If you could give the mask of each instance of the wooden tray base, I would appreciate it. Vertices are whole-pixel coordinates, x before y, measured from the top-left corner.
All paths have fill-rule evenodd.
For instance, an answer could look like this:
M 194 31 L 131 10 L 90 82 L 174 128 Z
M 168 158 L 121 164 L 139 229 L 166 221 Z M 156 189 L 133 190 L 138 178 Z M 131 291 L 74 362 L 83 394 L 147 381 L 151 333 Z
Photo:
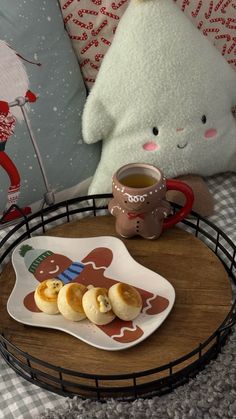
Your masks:
M 132 257 L 140 263 L 165 277 L 174 286 L 176 293 L 176 301 L 170 314 L 160 328 L 144 341 L 129 349 L 115 352 L 103 351 L 88 345 L 68 334 L 55 330 L 26 326 L 13 320 L 9 315 L 6 308 L 7 302 L 15 281 L 15 273 L 10 262 L 0 277 L 1 291 L 0 316 L 4 334 L 9 341 L 23 351 L 51 364 L 72 370 L 93 374 L 122 374 L 143 371 L 163 365 L 175 360 L 187 354 L 208 338 L 222 323 L 229 312 L 231 305 L 232 292 L 229 279 L 223 266 L 214 253 L 203 243 L 192 235 L 178 228 L 174 228 L 164 232 L 158 240 L 148 241 L 138 237 L 123 241 Z M 111 215 L 84 219 L 57 227 L 47 232 L 47 236 L 70 237 L 88 237 L 108 235 L 115 236 L 114 219 Z M 119 385 L 125 385 L 123 380 Z

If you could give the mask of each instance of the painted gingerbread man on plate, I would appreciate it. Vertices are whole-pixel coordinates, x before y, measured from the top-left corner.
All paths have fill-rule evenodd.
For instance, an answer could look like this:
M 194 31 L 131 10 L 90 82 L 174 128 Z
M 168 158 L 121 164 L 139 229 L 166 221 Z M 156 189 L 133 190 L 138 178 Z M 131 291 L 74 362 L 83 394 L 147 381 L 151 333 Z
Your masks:
M 105 274 L 106 268 L 109 267 L 113 259 L 113 253 L 111 249 L 104 247 L 95 248 L 86 256 L 80 261 L 73 261 L 65 255 L 55 253 L 48 249 L 43 249 L 33 248 L 27 244 L 20 247 L 20 254 L 24 259 L 25 264 L 29 272 L 40 282 L 44 281 L 45 279 L 58 278 L 65 284 L 71 282 L 77 282 L 86 286 L 91 285 L 98 287 L 110 288 L 111 286 L 120 281 L 107 277 Z M 98 326 L 103 332 L 117 341 L 123 343 L 131 342 L 136 340 L 142 336 L 143 331 L 138 325 L 134 325 L 132 321 L 123 321 L 116 318 L 111 324 L 103 326 Z M 154 315 L 160 313 L 166 309 L 169 304 L 169 300 L 163 297 L 154 294 L 143 289 L 137 288 L 141 295 L 143 303 L 142 312 L 148 315 Z M 40 312 L 35 303 L 34 298 L 34 291 L 24 297 L 24 304 L 27 309 L 33 312 Z M 125 327 L 123 334 L 120 331 Z

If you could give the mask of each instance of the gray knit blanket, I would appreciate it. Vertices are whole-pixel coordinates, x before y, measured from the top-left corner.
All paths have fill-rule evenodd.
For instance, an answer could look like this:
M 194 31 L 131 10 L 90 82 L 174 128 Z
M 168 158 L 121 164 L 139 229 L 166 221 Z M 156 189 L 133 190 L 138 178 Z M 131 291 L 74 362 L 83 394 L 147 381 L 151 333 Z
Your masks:
M 70 399 L 66 399 L 64 405 L 47 411 L 40 416 L 40 419 L 116 419 L 124 419 L 133 418 L 137 419 L 152 418 L 165 419 L 163 418 L 184 419 L 215 419 L 219 418 L 224 419 L 231 419 L 236 418 L 236 330 L 234 330 L 222 352 L 215 361 L 212 361 L 205 370 L 198 374 L 196 378 L 191 380 L 188 384 L 178 388 L 173 392 L 167 395 L 150 399 L 139 399 L 133 402 L 117 402 L 114 400 L 110 400 L 105 403 L 95 402 L 88 400 L 83 401 L 78 398 Z

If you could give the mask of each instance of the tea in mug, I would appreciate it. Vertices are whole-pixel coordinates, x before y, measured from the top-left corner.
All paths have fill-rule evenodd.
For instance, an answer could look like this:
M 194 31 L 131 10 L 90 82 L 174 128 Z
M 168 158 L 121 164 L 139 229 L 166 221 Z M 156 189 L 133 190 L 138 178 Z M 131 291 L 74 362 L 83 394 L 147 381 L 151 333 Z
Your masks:
M 133 173 L 128 175 L 127 175 L 120 179 L 120 183 L 124 186 L 132 188 L 144 188 L 149 187 L 153 185 L 157 182 L 157 179 L 149 175 L 140 173 Z

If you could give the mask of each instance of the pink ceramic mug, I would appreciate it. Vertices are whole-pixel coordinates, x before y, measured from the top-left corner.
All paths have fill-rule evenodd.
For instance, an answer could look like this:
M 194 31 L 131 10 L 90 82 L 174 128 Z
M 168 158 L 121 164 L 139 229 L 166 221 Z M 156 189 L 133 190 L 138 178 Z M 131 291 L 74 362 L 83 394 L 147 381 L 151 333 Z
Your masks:
M 192 208 L 194 197 L 192 189 L 186 184 L 180 181 L 165 178 L 160 169 L 149 164 L 141 163 L 132 163 L 119 168 L 117 172 L 113 175 L 112 184 L 113 199 L 109 203 L 108 208 L 111 214 L 116 217 L 116 230 L 119 235 L 123 237 L 128 238 L 138 235 L 148 239 L 155 239 L 159 237 L 163 230 L 173 226 L 187 216 Z M 167 218 L 171 211 L 170 203 L 166 199 L 166 194 L 167 190 L 177 190 L 183 193 L 186 198 L 186 203 L 179 211 Z

